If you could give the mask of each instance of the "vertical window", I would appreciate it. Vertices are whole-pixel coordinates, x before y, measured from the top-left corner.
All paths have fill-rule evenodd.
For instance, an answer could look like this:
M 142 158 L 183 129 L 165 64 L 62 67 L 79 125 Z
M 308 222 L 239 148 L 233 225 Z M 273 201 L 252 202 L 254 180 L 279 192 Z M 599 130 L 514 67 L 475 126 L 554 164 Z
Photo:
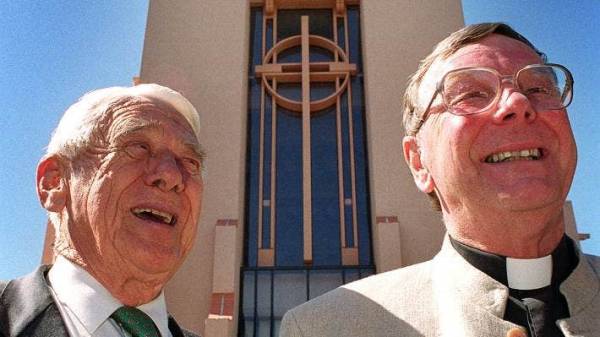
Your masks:
M 374 273 L 370 239 L 367 159 L 365 137 L 365 116 L 360 43 L 359 6 L 335 6 L 329 9 L 308 9 L 270 8 L 270 14 L 266 7 L 251 8 L 251 31 L 250 35 L 247 188 L 245 247 L 240 315 L 239 336 L 278 336 L 280 319 L 287 310 L 343 284 Z

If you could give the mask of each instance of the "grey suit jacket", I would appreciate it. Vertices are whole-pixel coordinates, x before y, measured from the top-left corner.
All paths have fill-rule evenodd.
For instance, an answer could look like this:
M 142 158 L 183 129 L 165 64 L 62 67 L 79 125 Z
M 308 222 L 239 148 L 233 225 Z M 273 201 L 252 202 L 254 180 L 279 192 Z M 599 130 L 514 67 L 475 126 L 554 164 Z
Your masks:
M 45 276 L 50 266 L 42 266 L 34 272 L 21 278 L 13 280 L 7 283 L 0 282 L 0 337 L 69 337 L 68 332 L 57 307 L 49 290 Z M 174 337 L 198 337 L 197 335 L 180 328 L 173 318 L 169 316 L 169 329 Z
M 503 319 L 508 296 L 508 288 L 472 266 L 456 252 L 446 236 L 442 249 L 431 261 L 376 275 L 345 285 L 291 310 L 283 318 L 280 333 L 280 337 L 377 336 L 401 336 L 406 337 L 431 336 L 490 337 L 507 336 L 507 331 L 520 327 Z M 556 322 L 566 336 L 600 337 L 600 258 L 584 255 L 578 252 L 580 261 L 575 270 L 561 285 L 560 289 L 567 299 L 571 317 Z

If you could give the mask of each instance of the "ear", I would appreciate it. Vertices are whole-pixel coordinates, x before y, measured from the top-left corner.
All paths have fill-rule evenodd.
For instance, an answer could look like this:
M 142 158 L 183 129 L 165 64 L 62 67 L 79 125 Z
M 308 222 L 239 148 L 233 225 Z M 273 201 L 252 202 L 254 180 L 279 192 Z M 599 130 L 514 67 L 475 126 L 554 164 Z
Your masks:
M 411 171 L 413 178 L 418 189 L 425 193 L 430 193 L 434 191 L 435 185 L 432 175 L 427 168 L 423 165 L 422 160 L 420 147 L 415 136 L 405 136 L 403 139 L 403 149 L 404 157 Z
M 70 192 L 68 190 L 63 161 L 58 155 L 49 155 L 42 158 L 37 167 L 36 182 L 37 191 L 40 202 L 44 208 L 50 212 L 60 213 L 61 211 L 66 205 L 67 198 Z

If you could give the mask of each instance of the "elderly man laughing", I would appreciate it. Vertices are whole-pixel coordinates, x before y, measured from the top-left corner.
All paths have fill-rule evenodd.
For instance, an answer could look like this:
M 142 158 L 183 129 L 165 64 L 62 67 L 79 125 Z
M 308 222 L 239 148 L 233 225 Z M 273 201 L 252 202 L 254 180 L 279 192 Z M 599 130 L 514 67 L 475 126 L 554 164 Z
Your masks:
M 187 99 L 171 89 L 153 84 L 144 84 L 129 88 L 115 87 L 89 92 L 66 111 L 52 137 L 46 154 L 37 167 L 37 190 L 41 204 L 47 211 L 56 231 L 55 251 L 57 258 L 54 266 L 43 266 L 30 275 L 0 285 L 0 336 L 194 336 L 181 328 L 167 313 L 163 292 L 164 285 L 178 269 L 193 245 L 200 211 L 203 186 L 203 154 L 199 142 L 199 115 Z

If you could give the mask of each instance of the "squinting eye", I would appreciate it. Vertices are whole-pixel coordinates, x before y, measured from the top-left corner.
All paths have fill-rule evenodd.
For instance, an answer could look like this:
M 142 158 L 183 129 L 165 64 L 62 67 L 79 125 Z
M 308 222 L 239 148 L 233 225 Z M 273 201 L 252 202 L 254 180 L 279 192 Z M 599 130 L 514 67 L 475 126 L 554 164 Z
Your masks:
M 142 159 L 146 158 L 150 155 L 150 151 L 151 151 L 150 147 L 147 143 L 139 142 L 133 142 L 135 143 L 130 143 L 125 145 L 124 147 L 124 151 L 131 157 L 137 159 Z
M 182 158 L 180 161 L 183 167 L 189 174 L 193 175 L 197 175 L 201 173 L 201 165 L 200 161 L 197 160 L 192 158 L 189 158 L 185 157 L 187 158 Z
M 454 97 L 450 97 L 450 106 L 463 105 L 476 105 L 487 104 L 488 101 L 491 95 L 490 92 L 473 90 L 473 91 L 464 92 Z
M 545 95 L 551 94 L 551 90 L 548 89 L 548 88 L 541 86 L 537 87 L 526 88 L 528 89 L 525 91 L 526 95 L 535 94 L 547 94 Z

